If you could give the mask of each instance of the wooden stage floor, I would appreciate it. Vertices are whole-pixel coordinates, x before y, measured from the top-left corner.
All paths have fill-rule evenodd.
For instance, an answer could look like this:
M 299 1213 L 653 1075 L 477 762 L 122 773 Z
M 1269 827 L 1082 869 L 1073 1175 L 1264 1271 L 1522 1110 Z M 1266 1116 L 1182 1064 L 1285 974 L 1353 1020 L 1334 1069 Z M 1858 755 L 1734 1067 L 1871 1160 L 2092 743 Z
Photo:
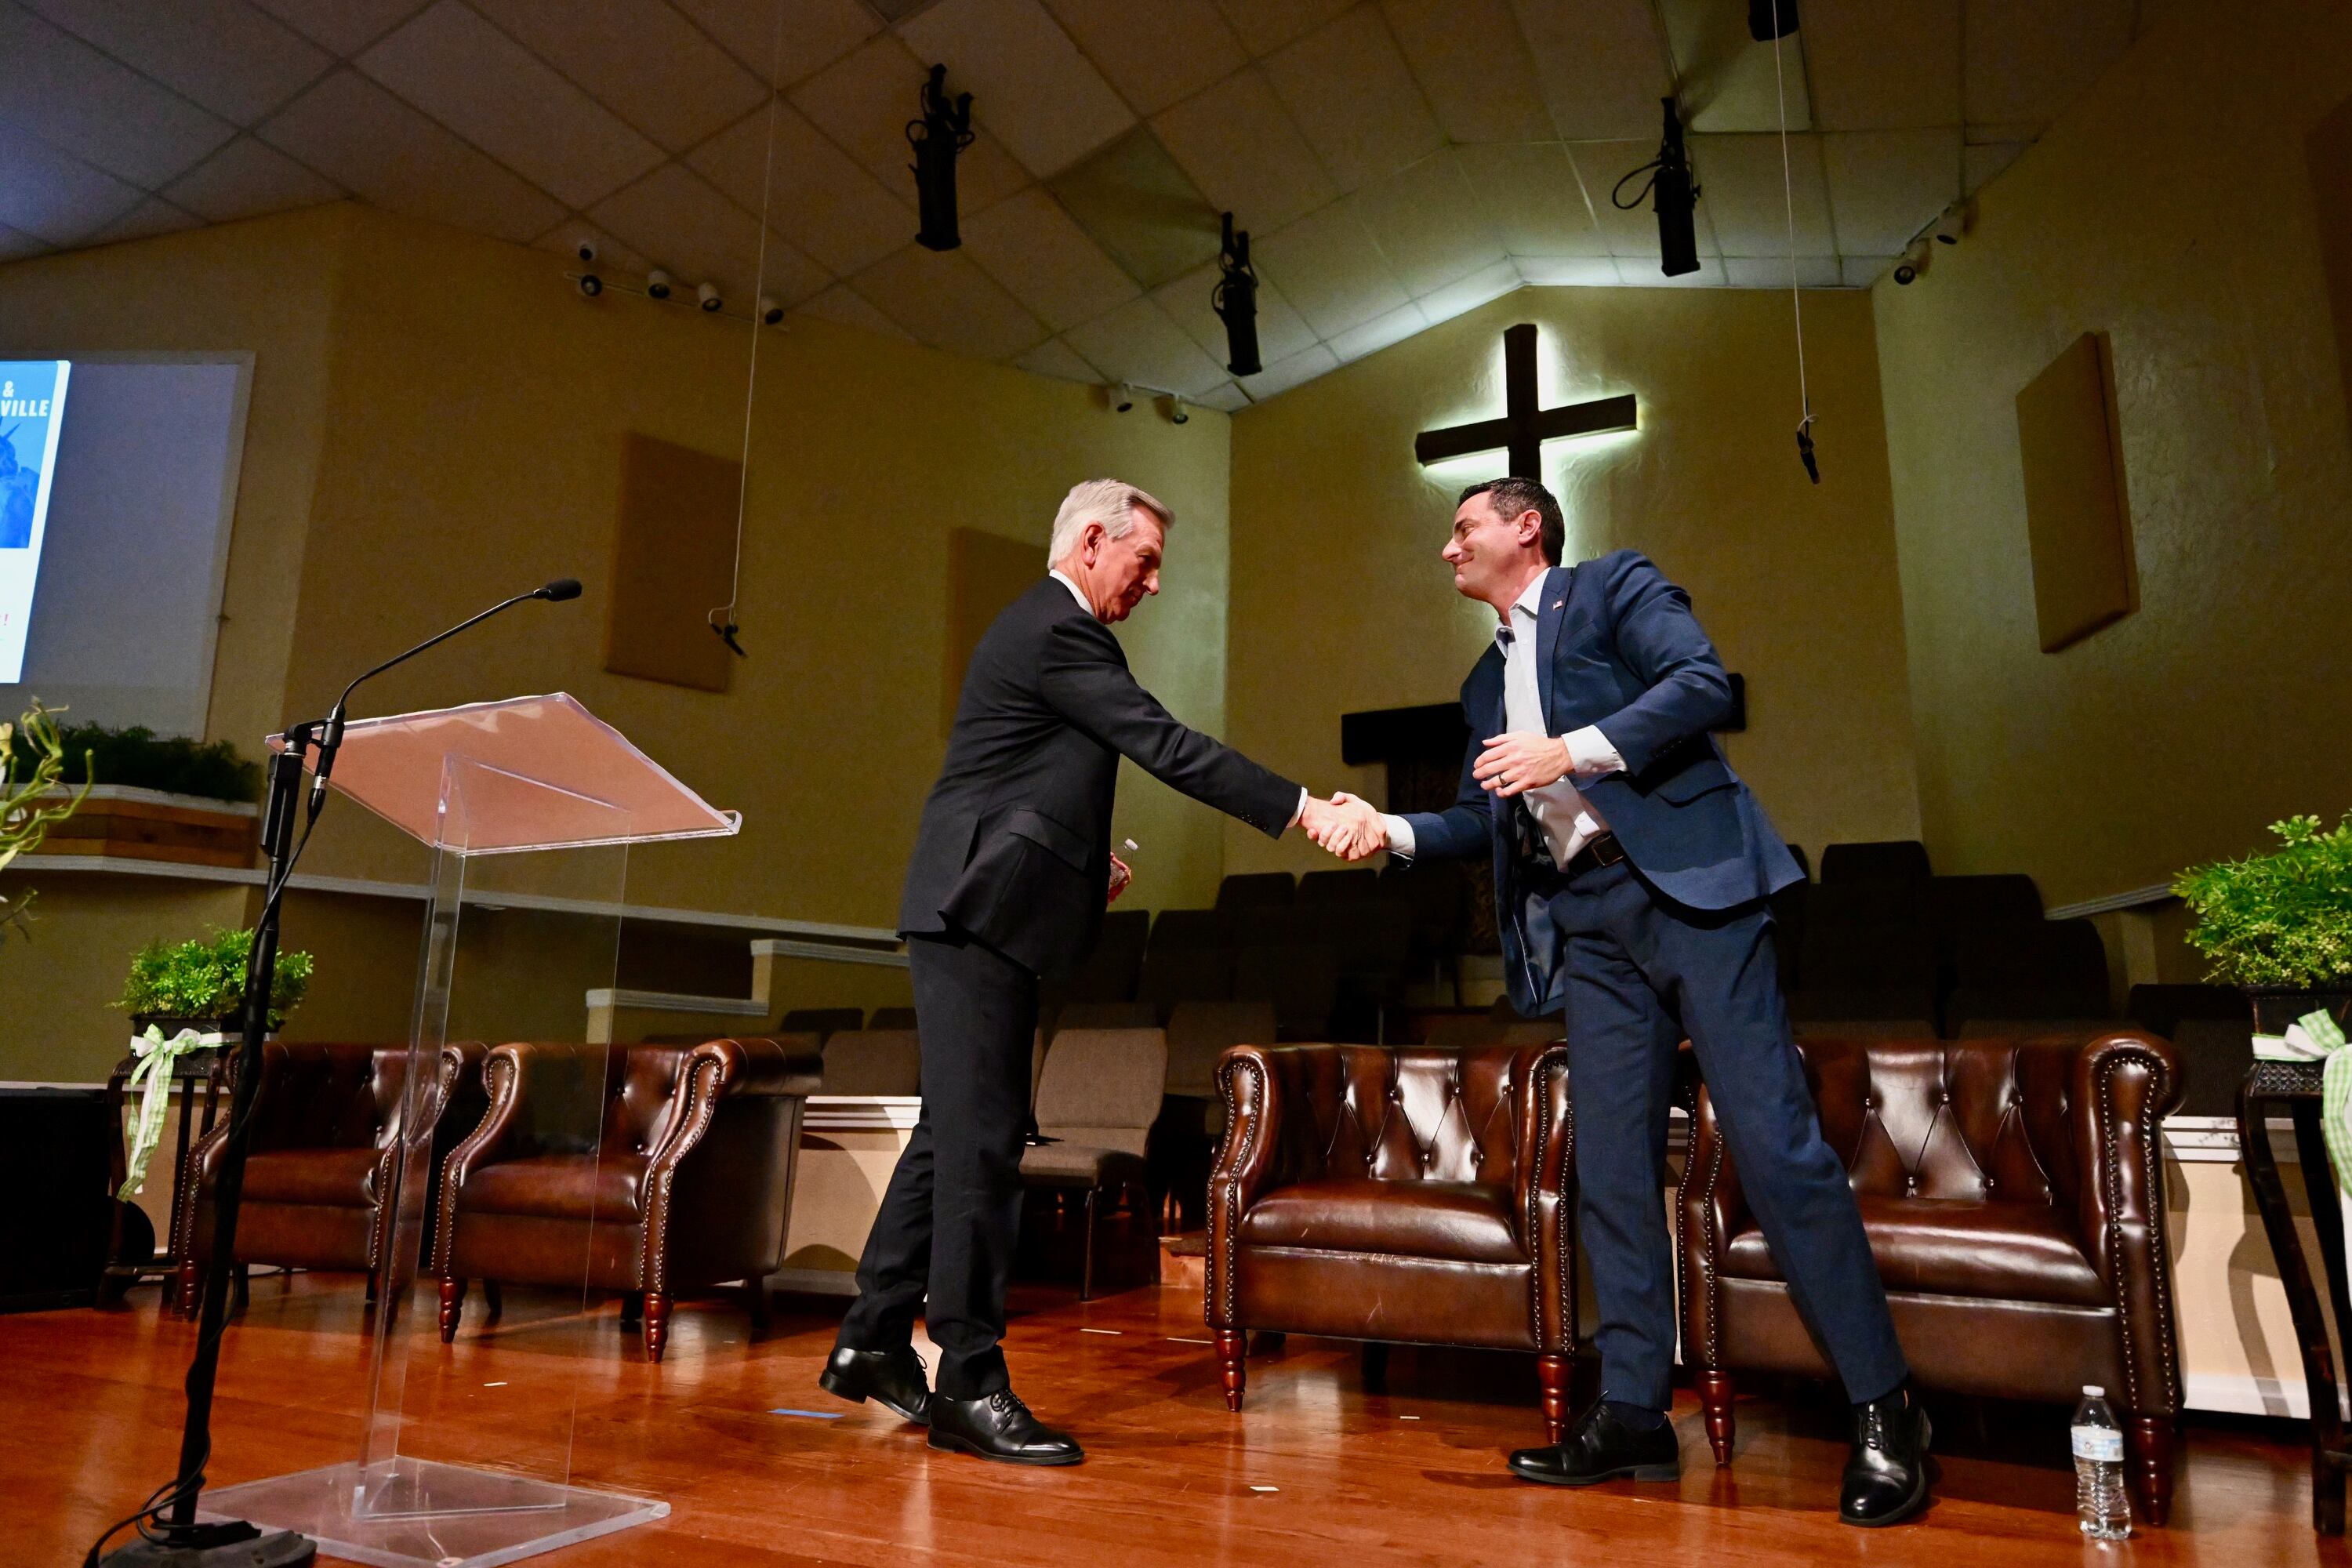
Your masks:
M 1382 1394 L 1367 1394 L 1353 1346 L 1297 1339 L 1253 1362 L 1245 1413 L 1226 1413 L 1193 1293 L 1148 1288 L 1080 1305 L 1067 1289 L 1023 1287 L 1007 1342 L 1016 1384 L 1043 1415 L 1072 1426 L 1091 1453 L 1084 1467 L 1036 1472 L 929 1451 L 920 1433 L 872 1405 L 841 1406 L 814 1387 L 838 1304 L 785 1298 L 769 1336 L 751 1343 L 742 1310 L 719 1300 L 680 1306 L 665 1364 L 649 1366 L 610 1303 L 586 1317 L 518 1313 L 486 1335 L 477 1290 L 457 1344 L 420 1346 L 414 1380 L 436 1384 L 452 1418 L 495 1445 L 504 1394 L 566 1348 L 591 1352 L 574 1450 L 580 1481 L 668 1500 L 668 1519 L 540 1559 L 553 1567 L 973 1562 L 1011 1564 L 1371 1563 L 1933 1563 L 1939 1568 L 2118 1561 L 2244 1565 L 2347 1562 L 2345 1547 L 2310 1531 L 2305 1457 L 2284 1425 L 2192 1424 L 2172 1526 L 2115 1549 L 2083 1543 L 2074 1529 L 2062 1412 L 1938 1405 L 1939 1500 L 1914 1525 L 1869 1533 L 1839 1525 L 1832 1505 L 1844 1444 L 1834 1409 L 1808 1397 L 1743 1399 L 1735 1468 L 1714 1468 L 1690 1397 L 1676 1405 L 1686 1470 L 1680 1483 L 1563 1491 L 1518 1484 L 1501 1468 L 1505 1452 L 1541 1436 L 1528 1358 L 1397 1350 Z M 161 1318 L 144 1289 L 121 1312 L 74 1310 L 0 1317 L 0 1510 L 7 1564 L 77 1564 L 91 1536 L 166 1477 L 174 1458 L 191 1326 Z M 335 1461 L 354 1452 L 366 1348 L 358 1284 L 347 1277 L 257 1278 L 249 1313 L 227 1336 L 212 1479 L 222 1484 Z M 772 1413 L 780 1407 L 846 1414 L 830 1420 Z

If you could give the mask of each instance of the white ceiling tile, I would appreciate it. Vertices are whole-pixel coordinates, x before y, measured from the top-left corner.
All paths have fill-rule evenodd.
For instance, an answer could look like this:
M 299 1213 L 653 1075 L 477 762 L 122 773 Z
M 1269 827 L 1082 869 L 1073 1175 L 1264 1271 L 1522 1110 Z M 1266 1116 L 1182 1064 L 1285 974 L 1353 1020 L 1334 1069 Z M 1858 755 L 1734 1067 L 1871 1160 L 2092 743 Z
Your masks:
M 13 261 L 47 253 L 51 247 L 31 235 L 0 225 L 0 262 Z
M 1252 57 L 1265 56 L 1347 9 L 1355 0 L 1216 0 L 1219 7 Z
M 1216 209 L 1235 211 L 1239 226 L 1254 232 L 1275 229 L 1333 199 L 1339 193 L 1258 69 L 1243 69 L 1199 95 L 1153 118 L 1151 124 L 1160 142 Z
M 37 16 L 10 7 L 0 9 L 0 102 L 9 118 L 68 153 L 134 184 L 152 189 L 187 170 L 230 138 L 232 126 Z
M 1198 269 L 1154 291 L 1153 299 L 1214 361 L 1227 363 L 1230 346 L 1223 321 L 1211 304 L 1221 270 L 1214 265 Z M 1317 334 L 1271 282 L 1261 278 L 1255 294 L 1255 320 L 1262 364 L 1304 351 L 1317 342 Z
M 2004 142 L 1987 144 L 1969 144 L 1964 150 L 1963 178 L 1964 194 L 1972 195 L 2004 171 L 2026 150 L 2030 143 L 2022 142 Z
M 1083 230 L 1044 188 L 1032 186 L 961 224 L 964 247 L 976 262 L 1034 313 L 1057 331 L 1066 331 L 1138 297 L 1141 289 Z
M 201 218 L 161 198 L 149 196 L 127 212 L 87 237 L 83 243 L 95 246 L 142 239 L 199 226 Z
M 850 280 L 854 289 L 923 342 L 985 360 L 1004 362 L 1032 348 L 1049 335 L 1043 325 L 961 251 L 937 253 L 912 244 Z
M 1532 56 L 1507 0 L 1384 0 L 1384 11 L 1404 56 L 1447 137 L 1457 143 L 1538 142 L 1557 135 L 1537 82 Z
M 1793 205 L 1796 253 L 1802 255 L 1832 254 L 1835 248 L 1818 138 L 1807 133 L 1789 137 L 1785 181 L 1781 140 L 1776 133 L 1692 136 L 1688 144 L 1695 174 L 1701 187 L 1700 205 L 1711 216 L 1717 242 L 1726 256 L 1787 256 L 1790 249 L 1790 209 Z
M 913 343 L 913 336 L 845 284 L 836 284 L 799 306 L 794 314 L 812 316 Z
M 764 72 L 756 76 L 663 0 L 474 0 L 475 6 L 496 24 L 640 132 L 671 152 L 682 151 L 727 126 L 765 100 Z
M 1254 260 L 1261 275 L 1273 280 L 1318 335 L 1327 338 L 1395 310 L 1410 300 L 1375 243 L 1350 213 L 1336 204 L 1276 234 L 1254 241 Z
M 1570 287 L 1615 286 L 1622 281 L 1612 258 L 1557 257 L 1522 258 L 1514 258 L 1527 285 L 1540 287 Z
M 1411 303 L 1332 337 L 1328 343 L 1335 357 L 1344 363 L 1370 354 L 1423 331 L 1430 322 L 1418 304 Z
M 1357 192 L 1343 203 L 1377 243 L 1408 295 L 1417 298 L 1503 259 L 1507 252 L 1499 234 L 1486 223 L 1485 213 L 1452 153 L 1441 153 Z
M 761 252 L 761 236 L 759 222 L 692 172 L 673 162 L 590 209 L 586 216 L 677 279 L 680 294 L 691 294 L 696 285 L 708 280 L 748 306 Z
M 1065 334 L 1066 342 L 1109 381 L 1126 381 L 1187 395 L 1213 387 L 1227 380 L 1229 374 L 1150 299 L 1139 299 Z
M 1823 152 L 1839 255 L 1882 255 L 1896 253 L 1958 196 L 1961 174 L 1960 132 L 1956 129 L 1830 133 L 1823 135 Z
M 790 87 L 838 60 L 883 30 L 882 21 L 858 0 L 670 0 L 673 5 L 716 39 L 759 79 Z
M 129 210 L 142 197 L 139 190 L 59 152 L 5 121 L 0 121 L 0 169 L 7 170 L 7 178 L 0 181 L 0 223 L 52 246 L 69 246 Z
M 561 204 L 354 70 L 336 70 L 257 130 L 260 139 L 377 205 L 518 243 L 528 242 L 564 216 Z
M 1435 325 L 1517 289 L 1526 282 L 1518 264 L 1507 258 L 1433 291 L 1417 300 L 1430 325 Z
M 1362 5 L 1280 50 L 1264 61 L 1263 70 L 1295 123 L 1340 190 L 1351 191 L 1437 150 L 1445 142 L 1376 5 Z
M 1670 90 L 1664 43 L 1649 0 L 1581 0 L 1571 5 L 1558 0 L 1513 0 L 1513 7 L 1531 52 L 1538 83 L 1559 134 L 1571 141 L 1658 137 L 1662 125 L 1660 100 Z
M 975 95 L 975 121 L 987 127 L 1031 173 L 1041 177 L 1058 173 L 1127 131 L 1136 115 L 1037 0 L 941 0 L 898 28 L 919 58 L 949 63 L 957 88 Z
M 1328 346 L 1318 343 L 1301 353 L 1267 364 L 1260 374 L 1239 378 L 1239 384 L 1254 402 L 1261 402 L 1339 367 L 1338 358 Z
M 1604 256 L 1609 249 L 1595 222 L 1577 170 L 1564 147 L 1555 142 L 1469 145 L 1458 148 L 1454 153 L 1492 227 L 1508 253 L 1517 256 Z
M 1233 414 L 1250 405 L 1249 396 L 1235 383 L 1229 381 L 1189 399 L 1202 406 Z
M 1953 124 L 1960 121 L 1961 0 L 1804 0 L 1801 31 L 1817 129 L 1834 131 L 1911 128 Z
M 929 70 L 896 35 L 885 32 L 791 90 L 791 101 L 817 127 L 892 191 L 912 194 L 912 151 L 906 135 L 908 121 L 919 116 L 919 96 Z M 962 214 L 975 214 L 1031 182 L 1025 171 L 978 119 L 975 141 L 956 160 L 960 207 Z M 949 89 L 959 89 L 951 72 Z
M 589 270 L 606 279 L 623 279 L 635 284 L 651 268 L 651 262 L 633 247 L 600 226 L 574 215 L 564 218 L 533 242 L 534 248 L 566 257 L 574 271 Z M 582 262 L 576 251 L 583 239 L 594 245 L 597 253 L 592 262 Z
M 209 221 L 223 222 L 339 199 L 344 194 L 336 184 L 249 135 L 241 135 L 164 190 L 168 199 Z
M 129 6 L 117 0 L 26 0 L 26 4 L 63 27 L 233 123 L 249 124 L 284 103 L 332 63 L 331 58 L 289 28 L 240 0 L 145 0 Z
M 338 56 L 351 57 L 425 6 L 432 0 L 252 0 L 256 5 Z
M 1850 288 L 1868 288 L 1891 268 L 1896 258 L 1893 257 L 1862 257 L 1845 256 L 1839 258 L 1843 284 Z
M 1790 261 L 1785 257 L 1727 257 L 1724 261 L 1726 283 L 1732 288 L 1785 290 L 1791 287 Z M 1834 256 L 1799 256 L 1795 263 L 1795 285 L 1809 289 L 1843 287 L 1840 259 Z
M 1718 258 L 1703 256 L 1696 271 L 1669 277 L 1663 274 L 1655 258 L 1620 257 L 1615 259 L 1621 281 L 1627 286 L 1653 288 L 1704 288 L 1727 286 L 1727 278 L 1723 261 Z
M 1646 173 L 1626 181 L 1624 175 L 1654 159 L 1659 147 L 1654 139 L 1633 142 L 1574 143 L 1568 149 L 1585 189 L 1591 193 L 1591 206 L 1600 233 L 1611 255 L 1656 259 L 1660 253 L 1653 198 L 1645 195 L 1632 210 L 1616 207 L 1612 195 L 1622 180 L 1628 200 L 1650 179 Z M 1697 235 L 1700 254 L 1710 254 L 1713 247 L 1704 226 Z
M 369 49 L 355 62 L 362 70 L 492 156 L 576 208 L 585 208 L 651 169 L 664 158 L 661 150 L 458 0 L 443 0 Z
M 2120 56 L 2131 40 L 2137 0 L 2080 0 L 2059 5 L 2045 0 L 1967 0 L 1964 16 L 1963 104 L 1968 122 L 2046 122 L 2055 118 L 2076 95 Z
M 912 237 L 918 226 L 915 211 L 816 130 L 794 108 L 780 100 L 773 107 L 772 163 L 770 110 L 759 109 L 688 154 L 687 162 L 749 212 L 766 211 L 771 226 L 838 276 L 852 273 L 892 252 Z
M 1069 344 L 1058 338 L 1050 339 L 1012 361 L 1017 367 L 1048 378 L 1093 384 L 1101 381 L 1100 374 Z
M 1211 0 L 1153 0 L 1148 6 L 1132 0 L 1045 0 L 1045 4 L 1093 63 L 1139 114 L 1151 115 L 1202 89 L 1247 63 L 1244 50 Z
M 787 238 L 772 228 L 766 231 L 761 258 L 761 283 L 757 292 L 767 294 L 787 308 L 794 307 L 822 293 L 835 280 L 829 271 L 800 251 Z M 748 298 L 738 301 L 748 308 L 755 301 Z

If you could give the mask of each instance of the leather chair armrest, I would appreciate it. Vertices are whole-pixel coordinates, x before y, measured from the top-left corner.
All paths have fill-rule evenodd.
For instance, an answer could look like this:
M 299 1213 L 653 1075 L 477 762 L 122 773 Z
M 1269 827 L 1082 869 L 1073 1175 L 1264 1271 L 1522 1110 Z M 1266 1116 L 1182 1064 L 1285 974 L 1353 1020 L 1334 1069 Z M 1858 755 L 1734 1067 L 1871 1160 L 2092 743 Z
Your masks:
M 822 1091 L 823 1061 L 817 1035 L 797 1034 L 776 1037 L 716 1038 L 694 1048 L 693 1056 L 698 1059 L 708 1054 L 720 1060 L 719 1091 L 727 1095 L 809 1096 Z
M 2179 1104 L 2183 1088 L 2177 1057 L 2167 1041 L 2134 1029 L 2099 1037 L 2084 1047 L 2075 1063 L 2073 1105 L 2082 1238 L 2088 1257 L 2114 1291 L 2122 1321 L 2127 1401 L 2134 1414 L 2170 1415 L 2180 1410 L 2180 1378 L 2165 1226 L 2165 1195 L 2160 1142 L 2161 1121 Z
M 463 1184 L 472 1171 L 496 1162 L 505 1152 L 518 1121 L 528 1061 L 551 1048 L 524 1043 L 511 1043 L 492 1047 L 484 1055 L 482 1070 L 489 1104 L 479 1125 L 451 1149 L 445 1161 L 440 1194 L 440 1212 L 435 1221 L 434 1271 L 446 1277 L 454 1232 L 454 1214 Z
M 1214 1080 L 1227 1109 L 1227 1128 L 1212 1172 L 1208 1190 L 1209 1240 L 1207 1289 L 1203 1292 L 1206 1321 L 1213 1329 L 1234 1328 L 1234 1252 L 1242 1216 L 1271 1184 L 1281 1142 L 1282 1086 L 1271 1049 L 1256 1046 L 1234 1046 L 1227 1050 L 1215 1069 Z
M 1693 1107 L 1689 1152 L 1676 1209 L 1678 1286 L 1684 1314 L 1684 1344 L 1692 1366 L 1711 1370 L 1721 1367 L 1717 1283 L 1722 1258 L 1732 1235 L 1749 1222 L 1749 1213 L 1707 1091 L 1701 1086 Z
M 1513 1221 L 1535 1265 L 1534 1327 L 1539 1352 L 1566 1354 L 1575 1348 L 1577 1292 L 1573 1223 L 1573 1110 L 1567 1046 L 1558 1044 L 1520 1052 L 1514 1064 L 1511 1082 L 1517 1147 L 1513 1175 Z

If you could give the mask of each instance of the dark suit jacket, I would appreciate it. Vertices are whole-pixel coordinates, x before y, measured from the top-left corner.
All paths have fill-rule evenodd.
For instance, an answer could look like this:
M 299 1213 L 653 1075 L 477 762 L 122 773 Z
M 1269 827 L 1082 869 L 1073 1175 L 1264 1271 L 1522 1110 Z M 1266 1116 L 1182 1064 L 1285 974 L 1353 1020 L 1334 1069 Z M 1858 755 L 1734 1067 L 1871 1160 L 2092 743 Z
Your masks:
M 1574 783 L 1607 822 L 1643 879 L 1674 901 L 1697 910 L 1721 910 L 1763 898 L 1803 875 L 1745 784 L 1730 770 L 1708 732 L 1731 712 L 1730 684 L 1685 594 L 1638 552 L 1619 551 L 1571 568 L 1549 569 L 1539 603 L 1537 638 L 1538 689 L 1548 733 L 1559 736 L 1595 724 L 1625 761 L 1624 772 Z M 1493 856 L 1507 975 L 1515 1005 L 1529 1015 L 1558 1010 L 1564 1000 L 1559 939 L 1540 901 L 1520 896 L 1516 873 L 1519 844 L 1535 830 L 1520 797 L 1497 804 L 1471 773 L 1486 737 L 1505 732 L 1504 657 L 1490 647 L 1463 684 L 1462 699 L 1471 734 L 1456 804 L 1443 813 L 1409 814 L 1418 856 Z
M 1050 576 L 1017 598 L 981 638 L 968 668 L 942 770 L 924 808 L 898 917 L 901 935 L 920 935 L 959 927 L 1037 973 L 1055 976 L 1072 970 L 1091 945 L 1103 915 L 1108 874 L 1109 834 L 1118 758 L 1124 754 L 1166 784 L 1277 837 L 1296 813 L 1301 788 L 1177 721 L 1136 683 L 1117 637 Z

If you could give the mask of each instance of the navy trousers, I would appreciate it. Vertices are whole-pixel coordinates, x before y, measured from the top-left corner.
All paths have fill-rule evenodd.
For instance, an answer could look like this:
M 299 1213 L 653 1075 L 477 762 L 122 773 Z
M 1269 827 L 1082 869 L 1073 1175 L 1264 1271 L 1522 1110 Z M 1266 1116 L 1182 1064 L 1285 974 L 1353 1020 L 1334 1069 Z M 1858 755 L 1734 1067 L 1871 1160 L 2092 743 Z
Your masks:
M 935 1390 L 946 1399 L 977 1399 L 1009 1385 L 1001 1343 L 1023 1203 L 1020 1166 L 1029 1109 L 1030 1058 L 1037 1016 L 1037 978 L 1022 965 L 958 931 L 940 937 L 911 937 L 908 946 L 920 1041 L 922 1104 L 919 1119 L 887 1185 L 857 1270 L 858 1296 L 843 1321 L 838 1343 L 864 1351 L 907 1346 L 919 1310 L 940 1355 Z
M 1537 890 L 1563 940 L 1581 1236 L 1593 1273 L 1603 1398 L 1665 1410 L 1676 1334 L 1675 1272 L 1663 1195 L 1675 1057 L 1681 1038 L 1690 1038 L 1745 1194 L 1799 1308 L 1855 1403 L 1893 1392 L 1908 1373 L 1845 1170 L 1823 1139 L 1778 985 L 1771 915 L 1760 902 L 1717 913 L 1683 909 L 1650 888 L 1626 860 L 1551 879 Z

